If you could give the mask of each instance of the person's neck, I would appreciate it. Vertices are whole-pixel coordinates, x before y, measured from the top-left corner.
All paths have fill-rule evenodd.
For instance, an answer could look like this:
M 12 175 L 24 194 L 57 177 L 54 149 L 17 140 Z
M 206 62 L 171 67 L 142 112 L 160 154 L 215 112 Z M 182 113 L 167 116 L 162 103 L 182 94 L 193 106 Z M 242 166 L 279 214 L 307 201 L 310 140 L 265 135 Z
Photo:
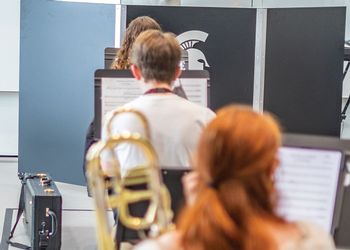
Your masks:
M 168 89 L 171 90 L 171 85 L 168 83 L 164 82 L 148 81 L 150 82 L 145 82 L 145 91 L 147 91 L 151 89 L 162 88 Z

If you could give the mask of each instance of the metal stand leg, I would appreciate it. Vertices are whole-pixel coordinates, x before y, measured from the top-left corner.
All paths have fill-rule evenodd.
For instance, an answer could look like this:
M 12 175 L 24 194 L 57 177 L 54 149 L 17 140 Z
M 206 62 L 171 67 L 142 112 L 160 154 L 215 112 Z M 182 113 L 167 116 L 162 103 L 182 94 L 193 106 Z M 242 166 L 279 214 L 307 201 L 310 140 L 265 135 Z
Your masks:
M 341 114 L 342 121 L 343 120 L 347 119 L 346 118 L 346 112 L 350 103 L 350 93 L 347 99 L 347 101 L 345 105 Z M 343 74 L 343 82 L 344 80 L 346 75 L 349 69 L 350 65 L 350 61 L 348 61 L 347 65 Z

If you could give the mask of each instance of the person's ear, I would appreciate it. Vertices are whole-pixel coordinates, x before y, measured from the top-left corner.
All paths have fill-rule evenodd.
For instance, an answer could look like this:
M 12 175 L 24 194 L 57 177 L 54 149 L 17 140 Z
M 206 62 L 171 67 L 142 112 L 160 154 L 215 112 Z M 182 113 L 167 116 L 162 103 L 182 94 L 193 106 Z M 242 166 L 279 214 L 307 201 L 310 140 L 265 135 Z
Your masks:
M 178 66 L 176 68 L 175 75 L 173 81 L 174 81 L 179 78 L 182 72 L 181 68 Z
M 141 71 L 136 65 L 132 64 L 130 67 L 130 69 L 133 75 L 136 80 L 141 80 L 142 76 Z
M 274 179 L 274 177 L 278 168 L 280 164 L 280 162 L 278 158 L 277 157 L 274 159 L 273 166 L 271 167 L 270 174 L 271 178 Z

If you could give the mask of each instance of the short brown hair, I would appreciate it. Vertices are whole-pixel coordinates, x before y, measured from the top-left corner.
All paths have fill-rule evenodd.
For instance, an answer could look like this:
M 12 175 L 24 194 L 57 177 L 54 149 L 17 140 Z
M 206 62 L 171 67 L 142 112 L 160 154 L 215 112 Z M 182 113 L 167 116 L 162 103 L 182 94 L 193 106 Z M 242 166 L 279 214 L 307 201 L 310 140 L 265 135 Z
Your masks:
M 133 46 L 131 53 L 131 63 L 137 66 L 140 70 L 145 81 L 153 80 L 161 82 L 171 83 L 175 76 L 177 67 L 179 66 L 181 55 L 181 51 L 180 46 L 174 35 L 170 33 L 166 33 L 156 30 L 149 30 L 140 34 Z

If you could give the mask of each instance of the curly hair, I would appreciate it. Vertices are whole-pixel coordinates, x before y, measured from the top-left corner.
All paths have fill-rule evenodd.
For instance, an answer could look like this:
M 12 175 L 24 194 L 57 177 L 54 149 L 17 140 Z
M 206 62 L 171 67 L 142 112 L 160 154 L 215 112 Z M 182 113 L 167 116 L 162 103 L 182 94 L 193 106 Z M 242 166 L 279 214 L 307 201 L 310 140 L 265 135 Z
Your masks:
M 121 47 L 118 51 L 115 59 L 111 66 L 111 69 L 129 69 L 131 64 L 129 60 L 130 52 L 135 40 L 143 31 L 150 30 L 161 30 L 160 25 L 152 18 L 148 16 L 140 16 L 130 22 L 123 39 Z

